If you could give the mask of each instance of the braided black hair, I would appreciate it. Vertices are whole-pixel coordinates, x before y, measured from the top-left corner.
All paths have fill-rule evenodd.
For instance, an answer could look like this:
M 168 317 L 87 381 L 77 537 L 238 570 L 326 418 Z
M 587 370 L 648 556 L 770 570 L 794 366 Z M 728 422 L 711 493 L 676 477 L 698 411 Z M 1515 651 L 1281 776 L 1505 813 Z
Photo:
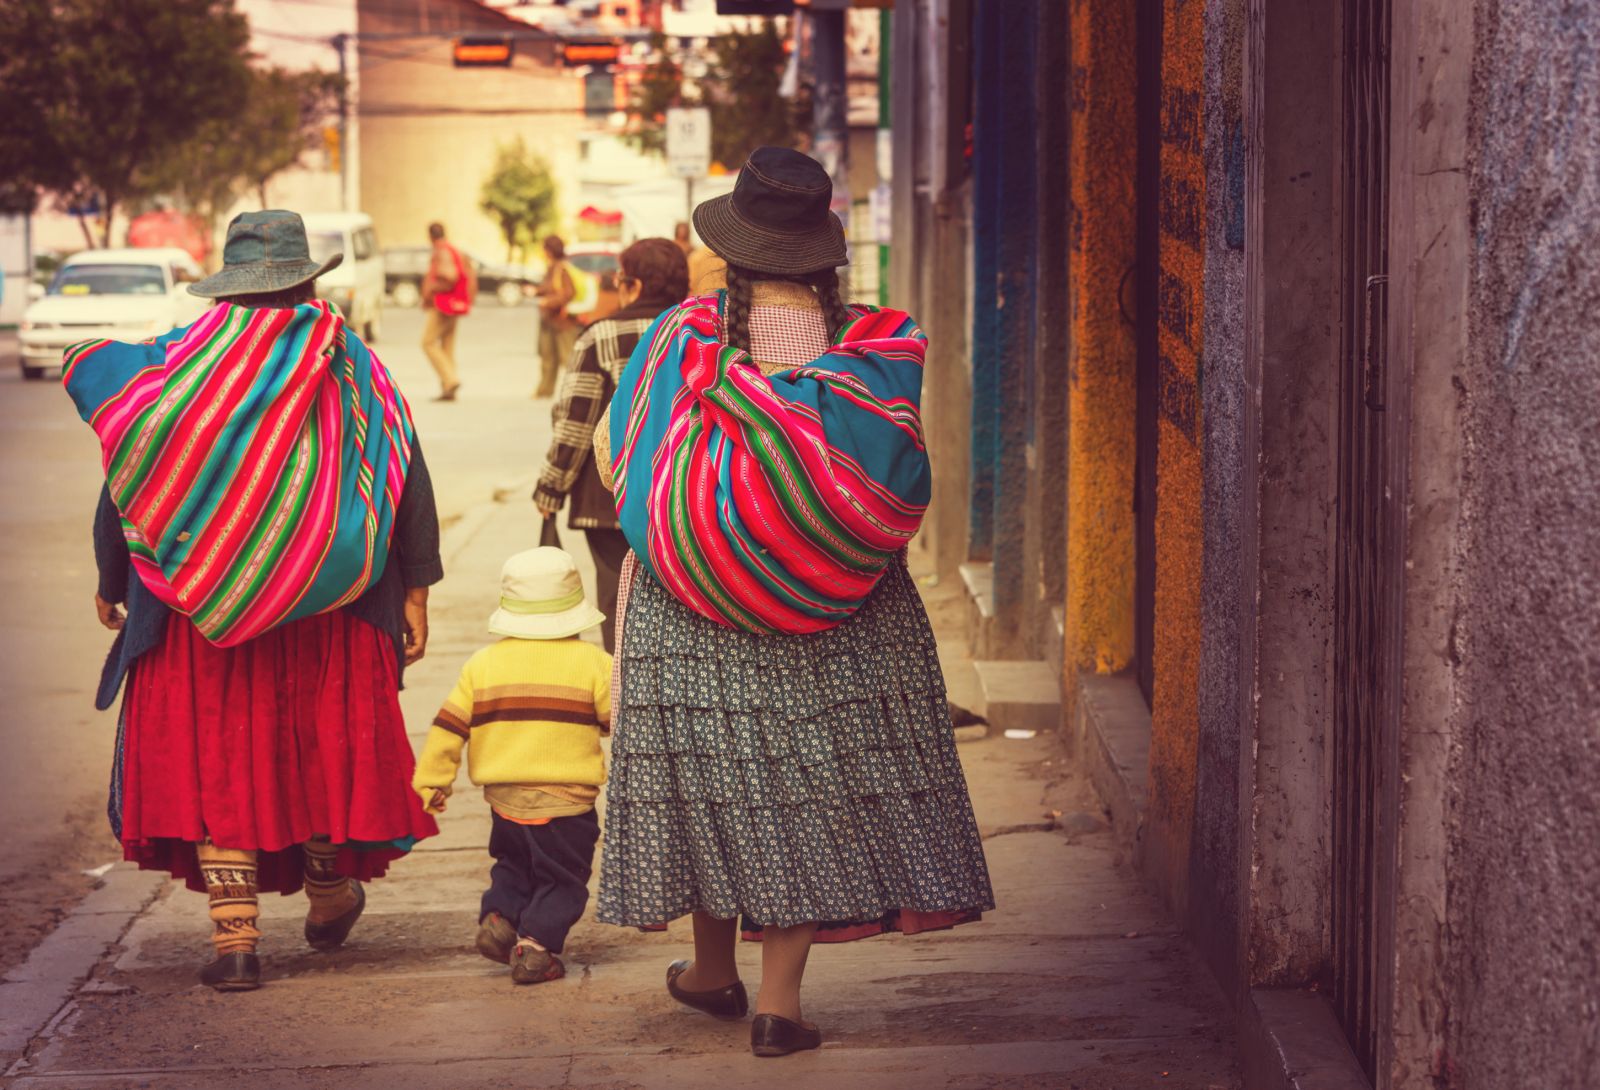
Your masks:
M 854 316 L 842 299 L 837 272 L 830 268 L 809 274 L 794 276 L 759 273 L 730 263 L 726 270 L 727 296 L 724 317 L 724 340 L 727 345 L 751 352 L 750 317 L 754 284 L 759 280 L 787 281 L 803 285 L 815 291 L 824 314 L 830 343 Z
M 809 278 L 810 285 L 815 290 L 825 315 L 830 343 L 837 339 L 840 332 L 854 317 L 841 296 L 837 271 L 831 267 L 813 273 Z
M 727 295 L 724 316 L 724 342 L 730 346 L 738 348 L 746 352 L 751 352 L 750 320 L 753 289 L 756 274 L 743 268 L 730 264 L 726 268 Z

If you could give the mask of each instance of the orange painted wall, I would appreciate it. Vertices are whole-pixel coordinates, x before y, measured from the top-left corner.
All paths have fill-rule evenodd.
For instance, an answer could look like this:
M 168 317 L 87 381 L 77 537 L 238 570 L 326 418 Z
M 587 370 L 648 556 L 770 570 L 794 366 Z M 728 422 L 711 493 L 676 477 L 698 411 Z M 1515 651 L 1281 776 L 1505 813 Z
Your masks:
M 1135 32 L 1132 0 L 1072 0 L 1072 134 L 1069 148 L 1071 329 L 1068 459 L 1067 563 L 1065 609 L 1065 692 L 1074 693 L 1078 671 L 1111 673 L 1127 667 L 1133 653 L 1134 522 L 1132 508 L 1135 430 L 1135 342 L 1118 299 L 1118 289 L 1135 256 Z
M 1204 5 L 1183 0 L 1165 0 L 1161 118 L 1161 206 L 1159 342 L 1160 350 L 1156 536 L 1154 689 L 1152 705 L 1150 835 L 1146 842 L 1155 873 L 1165 876 L 1170 899 L 1182 905 L 1195 801 L 1201 568 L 1203 554 L 1201 425 L 1198 389 L 1202 351 L 1205 208 L 1203 95 Z

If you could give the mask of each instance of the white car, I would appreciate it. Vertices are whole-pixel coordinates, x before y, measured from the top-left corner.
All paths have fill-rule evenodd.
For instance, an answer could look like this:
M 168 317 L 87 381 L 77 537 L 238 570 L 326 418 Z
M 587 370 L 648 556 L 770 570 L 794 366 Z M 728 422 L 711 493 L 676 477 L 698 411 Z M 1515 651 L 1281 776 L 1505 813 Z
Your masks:
M 25 379 L 36 379 L 60 365 L 64 348 L 88 339 L 107 339 L 131 342 L 144 341 L 196 320 L 212 303 L 187 292 L 187 285 L 202 278 L 202 269 L 186 251 L 177 248 L 97 249 L 72 256 L 59 268 L 45 295 L 26 308 L 20 327 L 20 364 Z
M 302 216 L 307 232 L 311 258 L 320 263 L 337 253 L 343 253 L 342 263 L 316 281 L 316 296 L 333 302 L 353 329 L 369 344 L 377 342 L 381 332 L 381 310 L 386 289 L 384 256 L 379 250 L 370 215 L 357 212 L 309 213 Z

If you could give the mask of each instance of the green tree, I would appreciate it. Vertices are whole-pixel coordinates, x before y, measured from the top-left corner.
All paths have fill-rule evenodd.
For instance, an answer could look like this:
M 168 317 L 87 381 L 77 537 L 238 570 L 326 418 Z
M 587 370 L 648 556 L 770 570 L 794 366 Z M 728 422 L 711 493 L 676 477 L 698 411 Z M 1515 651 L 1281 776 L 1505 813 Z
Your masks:
M 705 105 L 711 110 L 713 159 L 730 169 L 740 166 L 754 148 L 763 145 L 793 147 L 809 129 L 809 109 L 803 118 L 795 104 L 778 93 L 787 59 L 784 39 L 771 19 L 761 21 L 757 29 L 747 32 L 735 31 L 718 36 L 713 42 L 714 61 L 701 86 Z
M 238 115 L 248 90 L 248 24 L 230 0 L 5 0 L 0 26 L 0 99 L 7 104 L 0 125 L 0 175 L 24 186 L 53 193 L 70 206 L 97 203 L 106 222 L 99 243 L 109 246 L 115 212 L 126 202 L 151 193 L 164 160 L 206 123 Z
M 497 224 L 506 242 L 508 261 L 531 248 L 543 229 L 556 220 L 557 190 L 546 159 L 527 148 L 521 137 L 498 147 L 495 162 L 480 191 L 479 209 Z
M 650 44 L 652 55 L 651 63 L 643 70 L 631 96 L 628 111 L 633 123 L 626 138 L 645 153 L 665 154 L 665 115 L 669 108 L 685 104 L 681 67 L 673 55 L 670 40 L 658 31 L 653 33 Z
M 334 74 L 269 68 L 251 70 L 244 104 L 236 116 L 209 120 L 200 125 L 151 173 L 151 185 L 203 219 L 213 232 L 218 218 L 245 192 L 253 189 L 263 207 L 267 204 L 266 186 L 273 176 L 299 163 L 307 148 L 320 142 L 322 127 L 337 101 L 341 78 Z
M 670 40 L 658 34 L 651 40 L 655 58 L 642 74 L 628 107 L 632 122 L 629 139 L 644 151 L 660 154 L 665 152 L 665 114 L 668 107 L 705 105 L 711 112 L 713 159 L 731 169 L 740 166 L 753 148 L 765 144 L 792 147 L 809 131 L 810 103 L 805 95 L 791 101 L 779 93 L 786 61 L 785 38 L 770 18 L 749 31 L 732 31 L 714 38 L 706 72 L 696 91 L 685 91 L 682 79 L 682 58 L 676 55 Z

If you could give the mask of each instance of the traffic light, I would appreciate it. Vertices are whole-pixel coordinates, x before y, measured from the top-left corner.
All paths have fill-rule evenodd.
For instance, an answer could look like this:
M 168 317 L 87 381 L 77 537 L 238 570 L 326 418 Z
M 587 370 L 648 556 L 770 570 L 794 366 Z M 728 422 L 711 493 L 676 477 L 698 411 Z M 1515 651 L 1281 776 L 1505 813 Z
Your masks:
M 609 65 L 619 61 L 621 49 L 619 44 L 612 40 L 594 40 L 592 41 L 567 41 L 563 47 L 563 59 L 566 66 L 573 67 L 595 65 Z
M 454 42 L 453 62 L 456 67 L 510 67 L 513 58 L 514 44 L 510 38 L 490 37 L 465 37 Z
M 748 15 L 777 16 L 793 14 L 795 5 L 794 0 L 717 0 L 716 10 L 718 15 Z

